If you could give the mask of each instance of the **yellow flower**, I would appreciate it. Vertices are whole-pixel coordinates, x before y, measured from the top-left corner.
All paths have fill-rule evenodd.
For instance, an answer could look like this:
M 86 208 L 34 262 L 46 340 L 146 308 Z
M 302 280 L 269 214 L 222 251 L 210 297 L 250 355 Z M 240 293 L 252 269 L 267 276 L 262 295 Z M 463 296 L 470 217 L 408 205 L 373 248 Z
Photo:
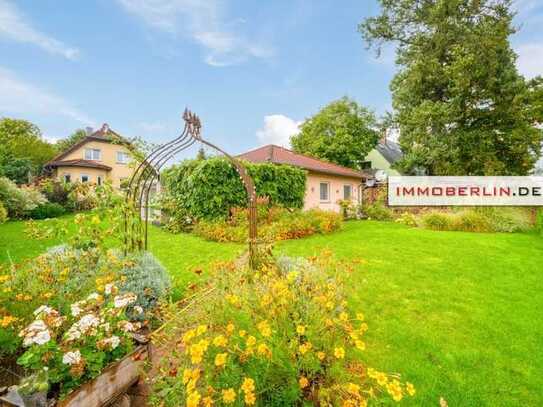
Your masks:
M 227 330 L 228 334 L 232 334 L 232 333 L 235 329 L 235 325 L 233 323 L 229 323 L 226 327 L 226 332 Z
M 243 338 L 244 336 L 245 338 L 246 332 L 245 330 L 244 330 L 240 330 L 239 332 L 239 336 Z
M 192 374 L 192 370 L 190 369 L 184 369 L 183 375 L 183 379 L 182 380 L 185 385 L 188 383 L 191 378 Z
M 18 320 L 18 318 L 13 316 L 11 316 L 7 315 L 9 316 L 4 316 L 0 321 L 0 327 L 5 328 L 9 326 L 14 322 Z
M 214 403 L 212 398 L 208 396 L 206 396 L 202 401 L 204 405 L 204 407 L 211 407 Z
M 360 340 L 356 340 L 355 342 L 355 346 L 360 350 L 365 350 L 365 344 L 364 342 Z
M 379 385 L 383 386 L 387 383 L 388 379 L 386 375 L 387 374 L 381 373 L 383 372 L 378 372 L 376 375 L 376 379 Z
M 271 329 L 267 320 L 260 322 L 257 326 L 258 329 L 262 336 L 267 337 L 271 336 Z
M 182 339 L 185 344 L 189 343 L 196 335 L 196 331 L 193 329 L 192 329 L 188 331 L 183 335 Z
M 198 336 L 207 332 L 207 325 L 200 325 L 199 327 L 198 325 L 196 332 L 196 336 Z
M 187 407 L 197 407 L 199 404 L 201 398 L 200 394 L 196 391 L 195 391 L 191 393 L 190 394 L 187 398 L 186 403 Z
M 0 283 L 3 283 L 9 280 L 10 279 L 10 275 L 6 274 L 7 275 L 0 275 Z
M 357 313 L 356 315 L 356 319 L 362 321 L 364 320 L 364 314 L 362 313 Z
M 224 366 L 226 362 L 227 357 L 227 353 L 220 353 L 216 355 L 215 360 L 215 366 L 220 367 Z
M 299 385 L 301 389 L 302 389 L 306 388 L 309 384 L 309 381 L 305 376 L 301 376 L 299 380 Z
M 387 390 L 394 400 L 398 402 L 403 398 L 403 393 L 398 381 L 394 380 L 394 381 L 388 384 L 387 386 Z
M 334 303 L 331 301 L 327 301 L 325 305 L 327 309 L 331 309 L 330 310 L 334 308 Z
M 241 388 L 245 393 L 249 393 L 254 392 L 255 388 L 254 380 L 251 378 L 245 378 L 241 386 Z
M 228 340 L 222 335 L 218 335 L 218 336 L 214 338 L 213 343 L 215 346 L 219 347 L 223 347 L 227 345 Z
M 300 335 L 304 335 L 306 330 L 306 327 L 303 325 L 298 325 L 296 329 L 296 332 Z
M 255 337 L 253 336 L 249 336 L 246 341 L 247 346 L 250 347 L 254 346 L 256 343 L 257 342 Z
M 312 348 L 312 344 L 309 342 L 307 342 L 299 346 L 299 352 L 302 356 L 303 355 L 308 352 Z
M 345 351 L 343 347 L 336 347 L 334 350 L 334 356 L 338 359 L 343 359 L 345 356 Z
M 236 399 L 236 393 L 234 389 L 230 388 L 226 390 L 223 390 L 222 393 L 222 398 L 224 403 L 227 404 L 233 404 Z
M 321 352 L 317 352 L 317 356 L 320 361 L 321 359 L 321 361 L 325 359 L 325 355 L 326 356 L 324 352 L 320 351 Z
M 91 222 L 92 224 L 96 224 L 95 225 L 100 223 L 100 219 L 99 217 L 95 215 L 95 216 L 92 217 Z
M 246 393 L 244 399 L 246 405 L 254 405 L 256 402 L 256 397 L 254 393 Z
M 257 352 L 261 355 L 269 357 L 271 357 L 271 352 L 267 346 L 268 345 L 261 343 L 263 344 L 259 344 L 257 348 Z
M 347 387 L 346 388 L 348 393 L 349 393 L 354 396 L 359 396 L 360 394 L 360 386 L 354 383 L 348 383 Z
M 410 396 L 414 396 L 416 392 L 415 388 L 413 384 L 409 382 L 406 382 L 406 388 L 407 392 Z
M 341 314 L 340 312 L 339 319 L 344 322 L 347 321 L 348 321 L 349 318 L 347 313 L 346 312 L 342 312 Z
M 348 399 L 346 400 L 344 400 L 342 404 L 342 407 L 356 407 L 358 406 L 358 402 L 357 404 L 356 400 Z

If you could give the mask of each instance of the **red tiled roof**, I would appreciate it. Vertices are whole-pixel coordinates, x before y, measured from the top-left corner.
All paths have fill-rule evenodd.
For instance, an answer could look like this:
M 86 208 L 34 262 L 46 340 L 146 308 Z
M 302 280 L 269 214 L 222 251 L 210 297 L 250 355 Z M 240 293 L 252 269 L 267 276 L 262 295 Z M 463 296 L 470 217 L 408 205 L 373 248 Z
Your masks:
M 64 166 L 82 167 L 91 168 L 95 168 L 110 171 L 112 167 L 89 160 L 79 159 L 75 159 L 71 160 L 63 160 L 51 161 L 47 163 L 47 167 L 52 168 Z
M 238 158 L 253 162 L 269 162 L 279 164 L 286 164 L 303 168 L 310 171 L 343 176 L 359 178 L 364 178 L 364 173 L 345 167 L 310 157 L 305 155 L 299 154 L 282 147 L 274 145 L 267 145 L 257 149 L 238 155 Z

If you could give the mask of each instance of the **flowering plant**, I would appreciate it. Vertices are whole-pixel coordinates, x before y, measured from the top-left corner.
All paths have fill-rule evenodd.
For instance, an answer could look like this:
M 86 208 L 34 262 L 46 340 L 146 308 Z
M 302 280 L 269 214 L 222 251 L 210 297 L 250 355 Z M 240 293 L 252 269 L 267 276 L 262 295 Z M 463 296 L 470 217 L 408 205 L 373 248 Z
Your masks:
M 365 346 L 364 336 L 368 327 L 362 314 L 353 315 L 348 310 L 343 291 L 342 276 L 347 269 L 326 258 L 311 261 L 283 259 L 277 262 L 262 262 L 262 267 L 257 273 L 233 264 L 223 264 L 215 277 L 216 285 L 202 293 L 202 298 L 190 305 L 190 313 L 177 313 L 154 338 L 155 343 L 170 342 L 173 352 L 162 362 L 160 375 L 155 375 L 150 379 L 155 392 L 151 400 L 161 406 L 185 405 L 190 407 L 220 405 L 252 405 L 271 406 L 297 405 L 364 406 L 388 396 L 397 401 L 416 392 L 412 384 L 401 382 L 398 374 L 388 374 L 369 367 L 363 361 Z
M 48 305 L 42 305 L 33 312 L 34 320 L 18 333 L 23 340 L 23 346 L 27 349 L 17 362 L 24 367 L 32 371 L 42 371 L 47 368 L 49 383 L 59 383 L 61 395 L 67 394 L 71 390 L 88 380 L 97 376 L 105 366 L 127 354 L 133 347 L 132 333 L 140 328 L 140 324 L 128 321 L 125 316 L 125 309 L 136 301 L 136 295 L 129 293 L 118 294 L 118 289 L 113 285 L 108 285 L 104 295 L 92 293 L 84 300 L 71 304 L 70 311 L 66 316 Z

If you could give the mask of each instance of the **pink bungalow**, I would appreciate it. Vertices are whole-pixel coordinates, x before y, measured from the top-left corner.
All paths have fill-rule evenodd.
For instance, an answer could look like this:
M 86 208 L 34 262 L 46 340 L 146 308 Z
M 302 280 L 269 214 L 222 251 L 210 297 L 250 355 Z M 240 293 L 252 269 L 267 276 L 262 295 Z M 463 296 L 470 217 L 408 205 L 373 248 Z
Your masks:
M 253 162 L 260 163 L 268 162 L 278 164 L 287 164 L 307 170 L 307 182 L 304 209 L 317 208 L 339 212 L 340 208 L 338 201 L 347 199 L 359 204 L 362 190 L 362 185 L 365 180 L 365 176 L 362 172 L 297 153 L 276 145 L 267 145 L 239 155 L 238 158 Z

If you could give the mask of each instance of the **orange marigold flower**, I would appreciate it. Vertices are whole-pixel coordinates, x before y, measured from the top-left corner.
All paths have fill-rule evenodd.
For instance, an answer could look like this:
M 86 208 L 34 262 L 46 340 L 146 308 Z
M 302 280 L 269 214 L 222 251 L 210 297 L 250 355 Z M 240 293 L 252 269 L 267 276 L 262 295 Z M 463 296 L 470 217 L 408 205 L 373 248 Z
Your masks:
M 305 376 L 301 376 L 299 380 L 299 384 L 300 388 L 304 389 L 305 388 L 309 385 L 309 381 Z
M 222 393 L 222 398 L 224 403 L 227 404 L 231 404 L 235 402 L 236 398 L 236 393 L 234 389 L 230 388 L 229 389 L 223 390 Z

